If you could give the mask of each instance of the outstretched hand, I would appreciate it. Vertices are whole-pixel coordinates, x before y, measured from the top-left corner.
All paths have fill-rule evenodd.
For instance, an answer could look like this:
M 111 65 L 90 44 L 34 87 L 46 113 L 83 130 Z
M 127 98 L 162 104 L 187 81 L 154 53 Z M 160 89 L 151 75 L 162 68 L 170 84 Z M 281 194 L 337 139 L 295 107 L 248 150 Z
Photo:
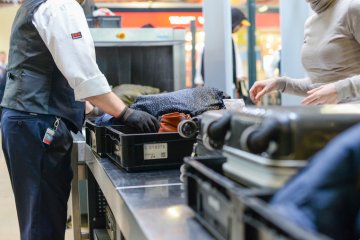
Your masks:
M 336 87 L 335 88 L 335 83 L 330 83 L 311 90 L 307 92 L 308 95 L 302 102 L 303 105 L 314 105 L 333 104 L 337 104 L 338 102 Z
M 249 92 L 250 92 L 250 97 L 253 102 L 256 103 L 266 94 L 275 90 L 278 90 L 278 85 L 279 85 L 276 80 L 277 79 L 267 79 L 269 80 L 264 80 L 255 82 Z

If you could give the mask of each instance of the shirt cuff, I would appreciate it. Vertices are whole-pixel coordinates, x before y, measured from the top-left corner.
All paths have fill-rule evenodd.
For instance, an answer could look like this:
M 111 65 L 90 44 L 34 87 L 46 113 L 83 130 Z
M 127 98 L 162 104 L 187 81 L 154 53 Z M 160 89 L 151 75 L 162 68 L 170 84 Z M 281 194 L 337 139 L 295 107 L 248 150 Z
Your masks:
M 75 98 L 77 101 L 85 99 L 89 97 L 101 95 L 112 91 L 104 75 L 99 75 L 91 79 L 85 81 L 79 85 L 74 89 L 75 94 Z
M 278 77 L 276 80 L 276 81 L 278 85 L 278 90 L 282 92 L 284 92 L 286 88 L 287 77 L 283 77 L 285 76 L 281 77 Z
M 337 98 L 338 102 L 342 102 L 341 101 L 351 97 L 354 95 L 351 85 L 351 83 L 349 79 L 344 79 L 346 80 L 339 81 L 335 83 L 335 86 L 337 94 Z

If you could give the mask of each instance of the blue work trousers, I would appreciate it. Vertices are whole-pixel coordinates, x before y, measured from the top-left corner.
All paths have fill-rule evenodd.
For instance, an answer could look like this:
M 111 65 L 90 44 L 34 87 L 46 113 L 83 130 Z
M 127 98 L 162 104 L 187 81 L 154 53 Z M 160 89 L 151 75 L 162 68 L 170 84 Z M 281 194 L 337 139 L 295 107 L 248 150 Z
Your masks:
M 71 160 L 72 136 L 62 119 L 55 133 L 52 143 L 49 146 L 42 141 L 47 128 L 53 128 L 56 119 L 55 116 L 45 115 L 38 115 L 21 112 L 8 109 L 4 109 L 2 117 L 2 146 L 10 177 L 15 199 L 21 236 L 21 240 L 63 240 L 65 232 L 67 216 L 67 203 L 70 192 L 72 175 Z

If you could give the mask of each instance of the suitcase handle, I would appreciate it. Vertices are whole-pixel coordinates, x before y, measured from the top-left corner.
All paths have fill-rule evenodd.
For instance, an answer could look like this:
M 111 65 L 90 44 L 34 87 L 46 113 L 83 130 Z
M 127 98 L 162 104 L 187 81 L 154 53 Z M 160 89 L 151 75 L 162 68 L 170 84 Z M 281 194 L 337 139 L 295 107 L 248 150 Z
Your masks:
M 260 125 L 254 125 L 247 128 L 242 134 L 240 140 L 241 147 L 245 150 L 255 154 L 259 154 L 265 152 L 269 147 L 271 141 L 275 140 L 277 135 L 278 135 L 280 123 L 275 119 L 269 119 L 265 121 Z
M 227 133 L 230 129 L 230 125 L 232 116 L 232 114 L 228 112 L 226 112 L 219 120 L 212 122 L 209 126 L 207 130 L 207 134 L 209 138 L 209 143 L 212 148 L 217 149 L 221 149 L 223 146 L 225 141 L 225 137 Z

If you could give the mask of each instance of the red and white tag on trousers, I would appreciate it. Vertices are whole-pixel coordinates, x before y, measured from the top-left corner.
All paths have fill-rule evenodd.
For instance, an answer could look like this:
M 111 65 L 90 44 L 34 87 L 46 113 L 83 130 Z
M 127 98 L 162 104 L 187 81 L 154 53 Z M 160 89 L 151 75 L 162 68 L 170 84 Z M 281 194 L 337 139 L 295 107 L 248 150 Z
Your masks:
M 47 129 L 43 138 L 43 143 L 48 144 L 46 145 L 51 145 L 52 142 L 55 134 L 55 130 L 50 128 L 47 128 Z
M 59 125 L 61 119 L 57 117 L 56 116 L 56 120 L 55 120 L 53 128 L 47 128 L 45 134 L 43 138 L 43 143 L 48 144 L 46 145 L 51 145 L 52 142 L 57 129 Z

